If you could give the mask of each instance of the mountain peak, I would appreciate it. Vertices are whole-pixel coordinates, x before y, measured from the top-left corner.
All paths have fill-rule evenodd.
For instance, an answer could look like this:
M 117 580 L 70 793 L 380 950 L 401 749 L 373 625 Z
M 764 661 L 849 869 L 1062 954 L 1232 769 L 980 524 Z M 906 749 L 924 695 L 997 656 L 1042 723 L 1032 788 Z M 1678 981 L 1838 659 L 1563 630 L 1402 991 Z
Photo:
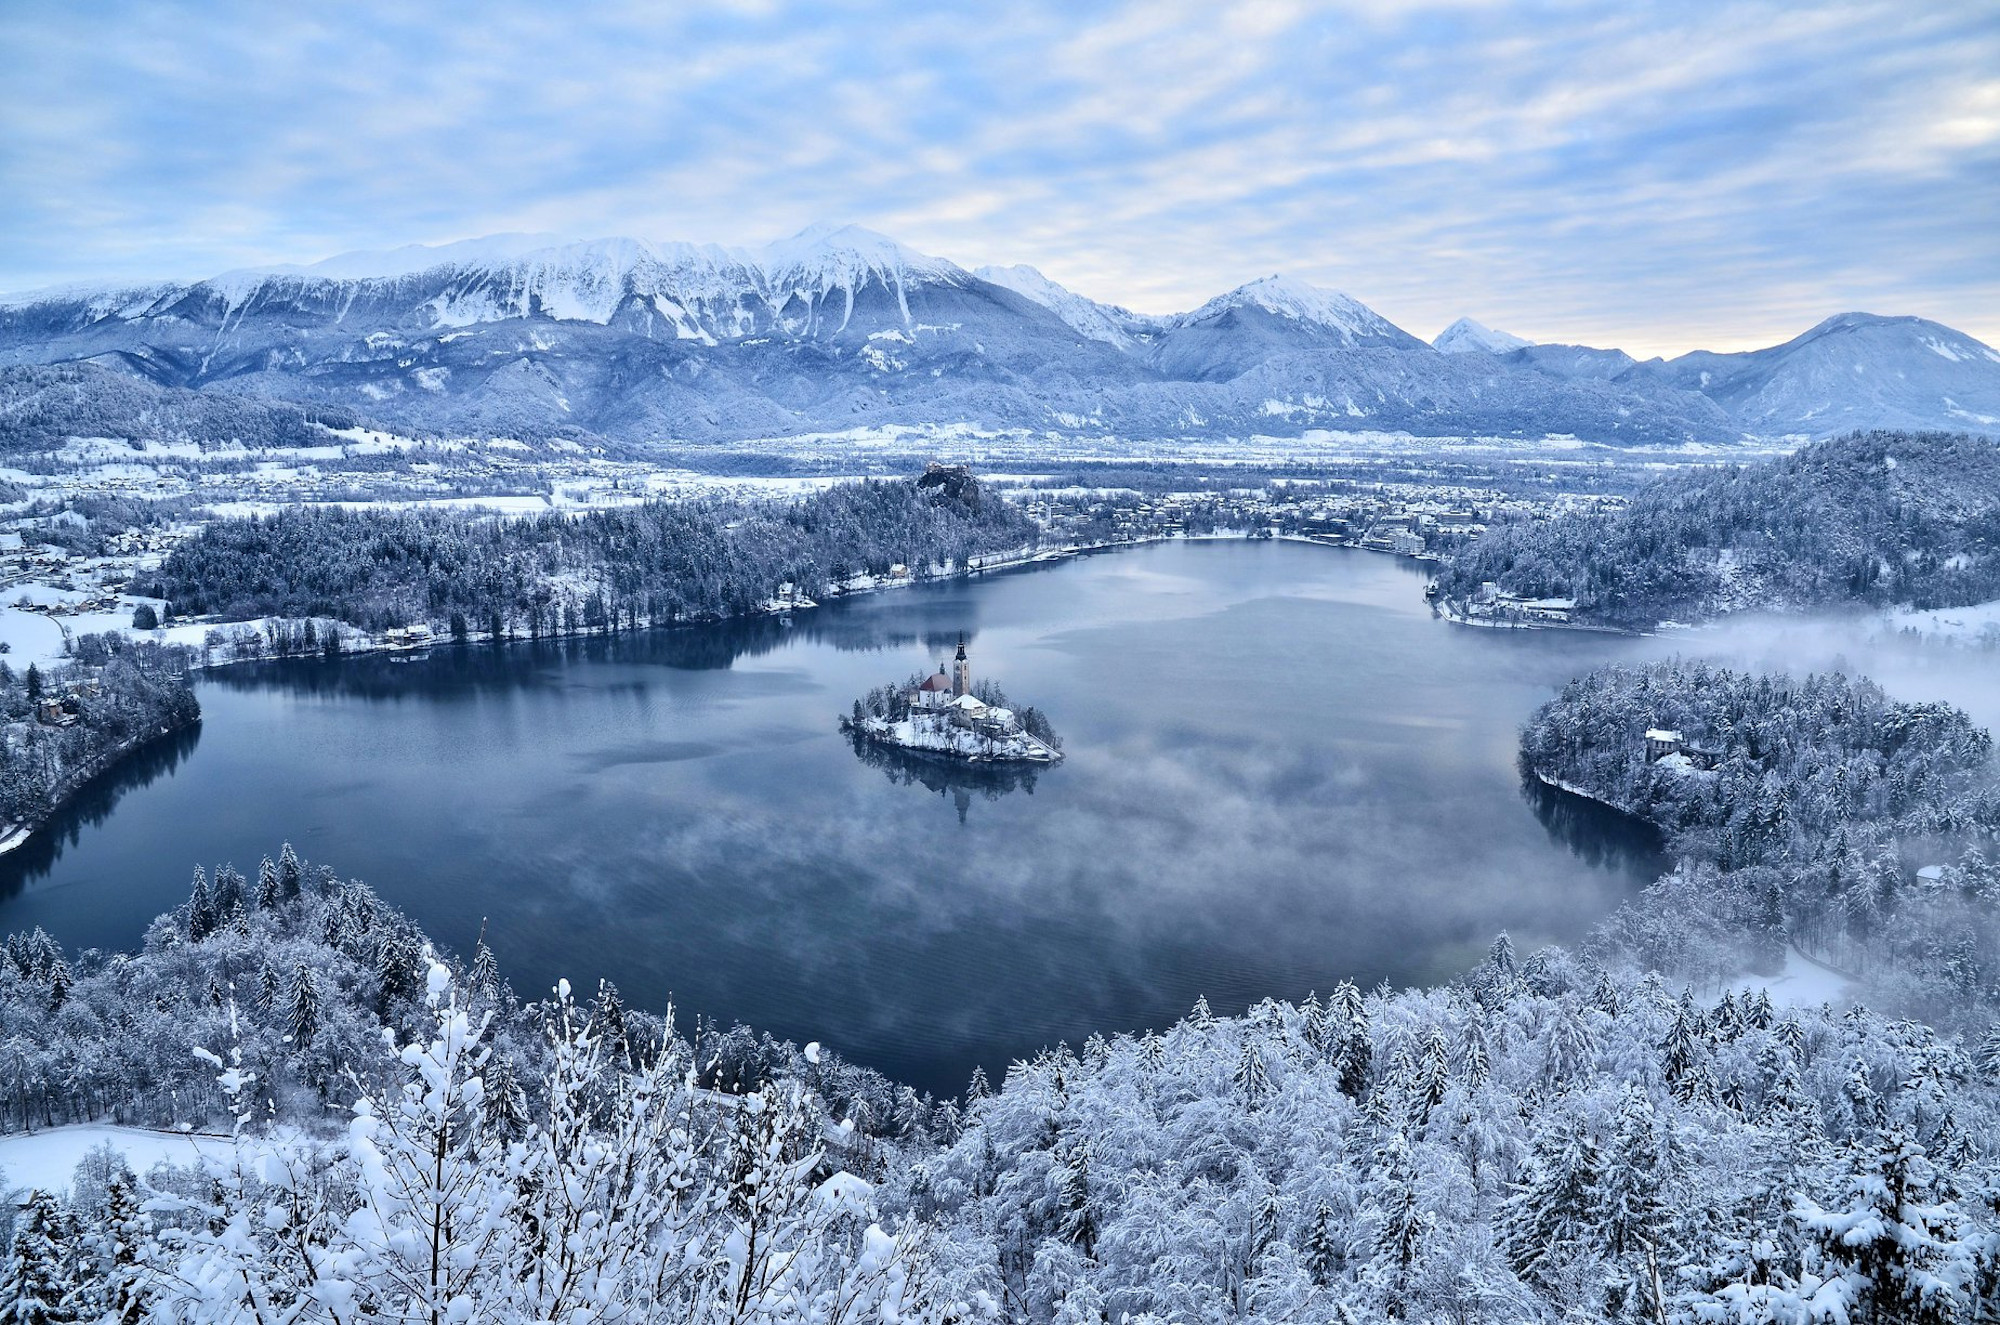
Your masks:
M 1276 273 L 1240 286 L 1173 320 L 1180 327 L 1191 327 L 1216 319 L 1233 310 L 1254 308 L 1278 317 L 1331 330 L 1352 344 L 1362 340 L 1408 340 L 1407 335 L 1369 307 L 1341 292 L 1311 284 L 1295 277 Z
M 1439 334 L 1431 343 L 1434 349 L 1447 353 L 1458 353 L 1474 351 L 1501 353 L 1529 346 L 1533 343 L 1523 338 L 1491 328 L 1469 317 L 1461 317 Z
M 871 274 L 896 279 L 906 276 L 945 280 L 964 273 L 953 263 L 918 252 L 877 231 L 849 223 L 815 223 L 787 239 L 766 246 L 758 256 L 763 270 L 777 283 L 800 281 L 825 285 L 848 285 Z
M 1873 344 L 1894 344 L 1897 333 L 1914 347 L 1919 347 L 1938 357 L 1953 362 L 1986 361 L 2000 365 L 2000 352 L 1971 336 L 1940 323 L 1914 315 L 1882 315 L 1853 311 L 1831 316 L 1790 341 L 1759 353 L 1774 355 L 1797 350 L 1830 337 L 1848 335 L 1866 335 Z

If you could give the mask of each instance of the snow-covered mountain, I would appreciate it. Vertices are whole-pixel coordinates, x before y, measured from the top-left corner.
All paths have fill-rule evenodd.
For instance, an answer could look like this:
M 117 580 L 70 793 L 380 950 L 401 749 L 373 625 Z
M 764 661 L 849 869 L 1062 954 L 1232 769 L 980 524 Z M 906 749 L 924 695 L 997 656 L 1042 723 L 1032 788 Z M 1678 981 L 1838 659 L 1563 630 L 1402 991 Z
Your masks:
M 344 256 L 309 266 L 235 271 L 205 281 L 40 291 L 0 299 L 0 367 L 84 363 L 172 390 L 333 406 L 399 426 L 513 435 L 588 434 L 633 443 L 730 440 L 888 424 L 950 423 L 1148 437 L 1282 435 L 1313 429 L 1403 430 L 1422 435 L 1576 436 L 1613 444 L 1672 444 L 1884 424 L 2000 429 L 2000 358 L 1971 338 L 1917 319 L 1836 319 L 1795 342 L 1753 355 L 1711 355 L 1640 365 L 1617 351 L 1526 345 L 1465 320 L 1440 338 L 1440 348 L 1483 350 L 1441 354 L 1352 297 L 1279 275 L 1249 283 L 1178 316 L 1150 317 L 1082 297 L 1026 267 L 966 269 L 856 226 L 821 226 L 759 249 L 615 238 L 571 243 L 524 235 Z M 176 417 L 221 416 L 177 407 Z
M 1468 317 L 1461 317 L 1432 340 L 1432 347 L 1443 353 L 1485 352 L 1497 354 L 1529 346 L 1533 343 L 1520 337 L 1488 327 Z
M 1932 428 L 2000 433 L 2000 351 L 1949 327 L 1917 317 L 1848 313 L 1831 317 L 1790 341 L 1763 350 L 1734 354 L 1699 352 L 1638 365 L 1620 380 L 1657 382 L 1675 389 L 1698 391 L 1725 406 L 1750 432 L 1823 435 L 1860 427 Z
M 1011 291 L 1055 312 L 1065 323 L 1083 335 L 1130 351 L 1143 339 L 1158 330 L 1162 321 L 1116 306 L 1103 304 L 1071 291 L 1044 276 L 1039 270 L 1026 264 L 1002 267 L 983 266 L 973 270 L 976 277 Z

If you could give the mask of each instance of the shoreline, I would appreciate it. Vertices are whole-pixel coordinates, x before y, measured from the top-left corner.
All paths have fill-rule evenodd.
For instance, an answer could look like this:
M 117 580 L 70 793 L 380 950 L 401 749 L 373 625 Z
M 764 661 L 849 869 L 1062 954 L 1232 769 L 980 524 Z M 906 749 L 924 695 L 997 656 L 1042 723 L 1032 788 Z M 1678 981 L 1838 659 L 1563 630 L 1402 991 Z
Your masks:
M 1538 630 L 1610 635 L 1634 638 L 1648 638 L 1656 636 L 1658 632 L 1580 622 L 1505 620 L 1490 618 L 1474 618 L 1442 601 L 1432 600 L 1434 615 L 1454 625 L 1481 629 L 1534 631 Z
M 1644 815 L 1575 784 L 1548 774 L 1538 769 L 1529 769 L 1533 776 L 1545 786 L 1605 807 L 1630 818 L 1649 825 L 1657 832 L 1664 832 Z
M 1264 541 L 1242 531 L 1194 535 L 1179 532 L 1093 543 L 1031 548 L 973 558 L 969 564 L 926 577 L 864 577 L 824 591 L 818 599 L 695 618 L 646 622 L 634 628 L 613 630 L 602 628 L 504 636 L 497 640 L 488 632 L 469 632 L 462 640 L 442 632 L 422 646 L 396 645 L 359 631 L 361 641 L 350 644 L 344 634 L 338 658 L 398 654 L 416 657 L 441 647 L 521 643 L 604 638 L 646 631 L 708 626 L 765 617 L 789 618 L 793 613 L 809 611 L 836 600 L 1047 565 L 1091 555 L 1170 542 Z M 203 642 L 184 643 L 195 655 L 189 670 L 206 671 L 243 664 L 278 661 L 329 660 L 323 651 L 207 659 Z M 308 618 L 266 617 L 226 621 L 192 621 L 178 624 L 210 630 L 258 626 L 271 620 L 300 624 Z M 1373 552 L 1377 550 L 1300 535 L 1273 535 L 1268 541 L 1300 542 L 1330 548 Z M 157 632 L 128 632 L 135 637 L 165 642 Z M 1380 553 L 1395 559 L 1416 560 L 1389 552 Z
M 912 754 L 930 756 L 953 764 L 970 765 L 1031 765 L 1050 768 L 1064 760 L 1064 752 L 1031 735 L 1022 732 L 1020 737 L 1040 752 L 1014 756 L 964 753 L 960 751 L 906 743 L 873 726 L 880 719 L 871 719 L 858 723 L 847 715 L 838 719 L 841 732 L 882 747 Z
M 187 721 L 163 727 L 108 748 L 70 776 L 54 796 L 46 812 L 29 823 L 7 826 L 0 830 L 0 856 L 4 856 L 25 845 L 93 782 L 113 769 L 131 755 L 153 742 L 200 725 L 203 717 L 198 713 Z

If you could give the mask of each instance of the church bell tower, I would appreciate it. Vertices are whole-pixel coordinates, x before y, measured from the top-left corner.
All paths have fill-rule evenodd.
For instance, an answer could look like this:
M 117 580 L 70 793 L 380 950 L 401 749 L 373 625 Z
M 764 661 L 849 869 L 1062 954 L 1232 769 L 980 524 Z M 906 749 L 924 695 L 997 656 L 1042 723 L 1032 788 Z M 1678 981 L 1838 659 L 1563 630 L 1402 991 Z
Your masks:
M 953 696 L 963 696 L 971 693 L 971 673 L 965 645 L 965 639 L 962 633 L 953 665 Z

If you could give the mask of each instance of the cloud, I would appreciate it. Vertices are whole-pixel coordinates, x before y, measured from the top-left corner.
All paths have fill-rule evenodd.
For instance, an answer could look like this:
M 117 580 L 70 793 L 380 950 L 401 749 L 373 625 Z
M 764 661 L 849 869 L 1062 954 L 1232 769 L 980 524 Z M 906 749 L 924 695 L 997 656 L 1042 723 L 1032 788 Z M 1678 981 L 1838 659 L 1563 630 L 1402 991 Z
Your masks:
M 1029 262 L 1087 295 L 1155 312 L 1190 307 L 1222 288 L 1280 269 L 1347 290 L 1424 333 L 1463 313 L 1535 338 L 1621 344 L 1637 353 L 1768 344 L 1841 309 L 1923 313 L 2000 342 L 2000 82 L 2000 12 L 1987 5 L 1851 0 L 1806 8 L 1767 0 L 1656 8 L 1586 0 L 1533 3 L 1028 3 L 915 10 L 878 1 L 692 6 L 401 6 L 365 2 L 307 13 L 248 6 L 18 6 L 0 15 L 0 40 L 13 55 L 0 99 L 0 289 L 74 280 L 203 275 L 227 268 L 512 230 L 759 242 L 821 219 L 859 220 L 967 264 Z

